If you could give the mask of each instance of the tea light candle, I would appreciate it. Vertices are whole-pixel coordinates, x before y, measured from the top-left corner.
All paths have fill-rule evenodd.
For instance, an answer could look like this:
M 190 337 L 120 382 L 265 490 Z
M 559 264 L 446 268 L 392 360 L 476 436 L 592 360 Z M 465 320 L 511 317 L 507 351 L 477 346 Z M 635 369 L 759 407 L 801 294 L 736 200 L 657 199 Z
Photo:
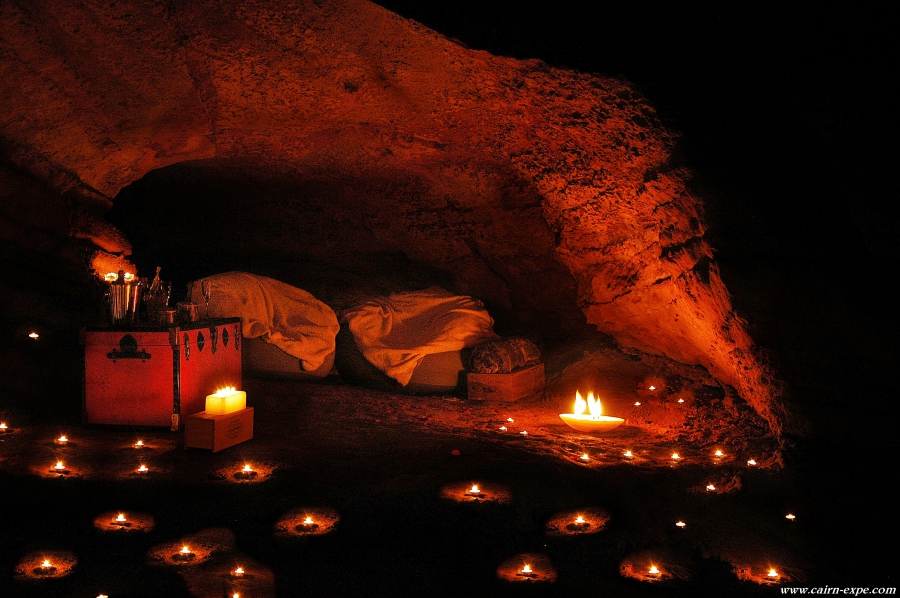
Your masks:
M 533 570 L 530 564 L 525 564 L 522 568 L 517 574 L 519 576 L 531 578 L 537 577 L 537 574 Z
M 632 458 L 633 456 L 633 454 L 631 450 L 625 450 L 623 454 L 625 458 Z
M 139 468 L 135 471 L 140 474 L 145 474 L 149 471 L 148 467 L 144 464 L 140 464 Z
M 529 435 L 528 434 L 528 432 L 524 430 L 520 432 L 520 435 L 525 436 Z
M 787 519 L 791 521 L 794 521 L 796 518 L 795 514 L 789 513 L 784 517 Z
M 674 452 L 671 456 L 671 458 L 673 461 L 677 461 L 681 459 L 681 457 L 678 452 Z
M 39 340 L 40 336 L 39 333 L 32 331 L 34 332 L 29 333 L 28 336 L 30 338 L 34 340 Z
M 770 568 L 766 576 L 770 579 L 776 579 L 780 577 L 779 573 L 773 568 Z
M 505 420 L 509 423 L 514 423 L 515 420 L 511 417 L 510 417 Z
M 68 439 L 66 435 L 62 435 L 56 439 L 55 438 L 54 443 L 58 445 L 63 446 L 67 445 L 68 441 Z
M 602 409 L 600 400 L 595 398 L 592 392 L 588 393 L 587 401 L 576 391 L 573 413 L 569 414 L 558 414 L 561 419 L 572 428 L 582 432 L 604 432 L 614 429 L 623 423 L 624 419 L 616 417 L 602 415 Z M 585 414 L 586 409 L 590 414 Z
M 714 457 L 719 458 L 720 458 L 724 457 L 724 453 L 721 449 L 717 449 L 714 454 Z
M 648 574 L 653 576 L 657 576 L 661 575 L 661 571 L 654 565 L 651 564 L 651 565 L 648 571 Z
M 48 559 L 44 559 L 39 568 L 38 571 L 41 574 L 47 575 L 55 573 L 56 569 Z
M 679 520 L 675 525 L 680 528 L 683 529 L 686 527 L 686 523 L 682 521 Z
M 585 453 L 579 458 L 584 461 L 589 461 L 590 459 L 589 455 L 586 453 Z
M 119 513 L 118 515 L 113 522 L 114 523 L 121 526 L 127 525 L 127 519 L 124 515 L 124 513 Z
M 138 440 L 134 443 L 133 447 L 136 449 L 141 449 L 145 447 L 145 445 L 142 440 Z
M 53 467 L 52 469 L 56 472 L 61 473 L 66 471 L 66 467 L 65 466 L 61 460 L 59 460 Z
M 481 490 L 477 484 L 473 484 L 473 485 L 467 492 L 468 495 L 477 496 L 481 495 Z
M 750 466 L 754 466 L 758 463 L 752 458 L 747 461 L 747 465 Z
M 685 402 L 683 398 L 679 398 L 677 402 L 679 403 L 683 403 Z
M 648 390 L 652 391 L 656 390 L 656 387 L 653 385 L 652 385 L 648 387 Z
M 586 521 L 582 515 L 577 515 L 572 525 L 572 529 L 579 531 L 583 531 L 591 526 L 590 522 Z
M 641 406 L 641 402 L 640 401 L 636 401 L 634 404 L 634 406 Z
M 5 423 L 7 422 L 0 422 L 0 433 L 6 433 L 9 429 L 7 424 Z
M 235 570 L 231 571 L 231 575 L 234 577 L 243 577 L 245 573 L 245 572 L 241 566 L 238 566 Z
M 709 484 L 706 486 L 706 490 L 709 492 L 713 492 L 717 489 L 716 488 L 714 484 Z
M 219 390 L 215 393 L 206 397 L 205 408 L 206 414 L 221 415 L 235 412 L 246 408 L 246 392 L 242 391 L 238 391 L 233 387 L 228 387 Z
M 508 430 L 508 428 L 504 425 L 503 425 L 499 427 L 500 432 L 501 431 L 505 431 L 504 432 Z
M 257 477 L 257 472 L 253 470 L 250 464 L 245 463 L 244 467 L 238 472 L 234 476 L 238 479 L 252 479 Z
M 173 559 L 177 561 L 189 561 L 195 559 L 195 554 L 191 551 L 187 545 L 183 545 L 182 549 L 178 553 L 173 555 Z

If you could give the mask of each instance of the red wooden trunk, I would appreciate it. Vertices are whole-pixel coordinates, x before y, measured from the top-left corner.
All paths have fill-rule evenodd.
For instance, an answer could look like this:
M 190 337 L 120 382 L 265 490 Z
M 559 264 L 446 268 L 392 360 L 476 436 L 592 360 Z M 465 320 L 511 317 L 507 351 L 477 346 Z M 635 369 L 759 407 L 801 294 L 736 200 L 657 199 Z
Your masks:
M 166 327 L 89 327 L 84 331 L 85 369 L 83 412 L 85 423 L 92 424 L 167 427 L 178 430 L 185 416 L 204 411 L 206 396 L 225 386 L 242 387 L 241 352 L 242 340 L 240 318 L 222 318 Z

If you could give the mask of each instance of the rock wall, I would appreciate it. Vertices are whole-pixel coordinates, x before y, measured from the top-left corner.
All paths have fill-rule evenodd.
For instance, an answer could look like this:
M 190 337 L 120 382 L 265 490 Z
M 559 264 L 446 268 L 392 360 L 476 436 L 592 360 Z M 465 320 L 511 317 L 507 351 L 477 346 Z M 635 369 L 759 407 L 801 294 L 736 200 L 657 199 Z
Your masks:
M 230 173 L 283 191 L 250 199 L 262 222 L 240 228 L 250 246 L 282 255 L 351 253 L 379 248 L 453 273 L 462 290 L 481 297 L 545 336 L 583 334 L 585 322 L 631 346 L 708 368 L 720 381 L 732 385 L 780 434 L 785 416 L 774 385 L 760 361 L 743 321 L 735 314 L 704 237 L 703 205 L 684 188 L 690 173 L 670 165 L 676 135 L 661 126 L 651 105 L 626 82 L 473 51 L 364 0 L 107 2 L 68 3 L 9 0 L 0 7 L 0 88 L 7 114 L 0 124 L 0 139 L 16 150 L 18 167 L 61 191 L 76 187 L 85 204 L 96 207 L 151 171 L 178 163 L 207 171 L 212 178 Z M 226 240 L 210 234 L 207 242 L 228 249 Z

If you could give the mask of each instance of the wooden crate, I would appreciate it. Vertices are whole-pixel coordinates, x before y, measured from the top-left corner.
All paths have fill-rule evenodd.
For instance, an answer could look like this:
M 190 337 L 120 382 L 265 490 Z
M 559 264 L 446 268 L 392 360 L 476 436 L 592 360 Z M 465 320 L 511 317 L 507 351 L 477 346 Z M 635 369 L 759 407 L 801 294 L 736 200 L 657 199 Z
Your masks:
M 469 399 L 503 401 L 514 401 L 543 392 L 545 377 L 543 364 L 539 364 L 515 372 L 504 374 L 489 374 L 467 373 L 468 395 Z
M 185 448 L 201 448 L 215 452 L 251 439 L 253 435 L 253 408 L 246 408 L 232 413 L 221 415 L 208 414 L 204 411 L 185 417 Z

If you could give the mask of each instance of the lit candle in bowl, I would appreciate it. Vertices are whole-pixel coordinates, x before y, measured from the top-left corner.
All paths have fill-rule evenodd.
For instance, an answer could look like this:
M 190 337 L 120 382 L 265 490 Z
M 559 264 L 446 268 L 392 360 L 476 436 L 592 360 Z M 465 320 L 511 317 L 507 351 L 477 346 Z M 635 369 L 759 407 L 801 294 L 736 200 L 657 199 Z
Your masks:
M 142 440 L 138 440 L 134 443 L 133 447 L 136 449 L 142 449 L 146 446 Z
M 661 575 L 661 571 L 654 565 L 651 565 L 648 571 L 648 574 L 653 576 L 657 576 Z
M 61 475 L 68 473 L 68 471 L 62 460 L 58 460 L 51 470 L 54 473 Z
M 473 484 L 471 488 L 467 490 L 467 494 L 471 496 L 477 497 L 481 495 L 481 491 L 478 485 L 477 484 Z
M 577 390 L 572 414 L 558 414 L 561 419 L 572 428 L 582 432 L 605 432 L 615 429 L 625 421 L 621 418 L 602 415 L 601 401 L 595 398 L 591 391 L 586 402 Z M 589 413 L 585 413 L 586 409 Z
M 780 575 L 774 568 L 770 568 L 767 574 L 767 578 L 770 580 L 775 581 L 780 577 Z
M 680 460 L 681 458 L 680 454 L 677 452 L 673 452 L 673 453 L 671 456 L 671 460 L 674 462 L 676 462 Z
M 245 572 L 241 566 L 238 566 L 238 567 L 230 573 L 234 577 L 243 577 L 245 573 Z
M 55 438 L 54 443 L 61 446 L 64 446 L 68 444 L 69 440 L 66 435 L 62 435 L 56 439 Z
M 39 572 L 44 575 L 47 575 L 55 573 L 56 569 L 52 564 L 49 559 L 44 559 L 39 568 Z
M 246 392 L 242 391 L 238 391 L 232 386 L 217 390 L 214 394 L 206 396 L 205 408 L 206 414 L 217 415 L 222 415 L 232 413 L 246 408 Z
M 145 474 L 149 472 L 149 468 L 144 464 L 142 463 L 136 471 L 139 474 Z
M 129 526 L 127 519 L 123 513 L 119 513 L 117 517 L 114 519 L 113 523 L 121 527 Z

